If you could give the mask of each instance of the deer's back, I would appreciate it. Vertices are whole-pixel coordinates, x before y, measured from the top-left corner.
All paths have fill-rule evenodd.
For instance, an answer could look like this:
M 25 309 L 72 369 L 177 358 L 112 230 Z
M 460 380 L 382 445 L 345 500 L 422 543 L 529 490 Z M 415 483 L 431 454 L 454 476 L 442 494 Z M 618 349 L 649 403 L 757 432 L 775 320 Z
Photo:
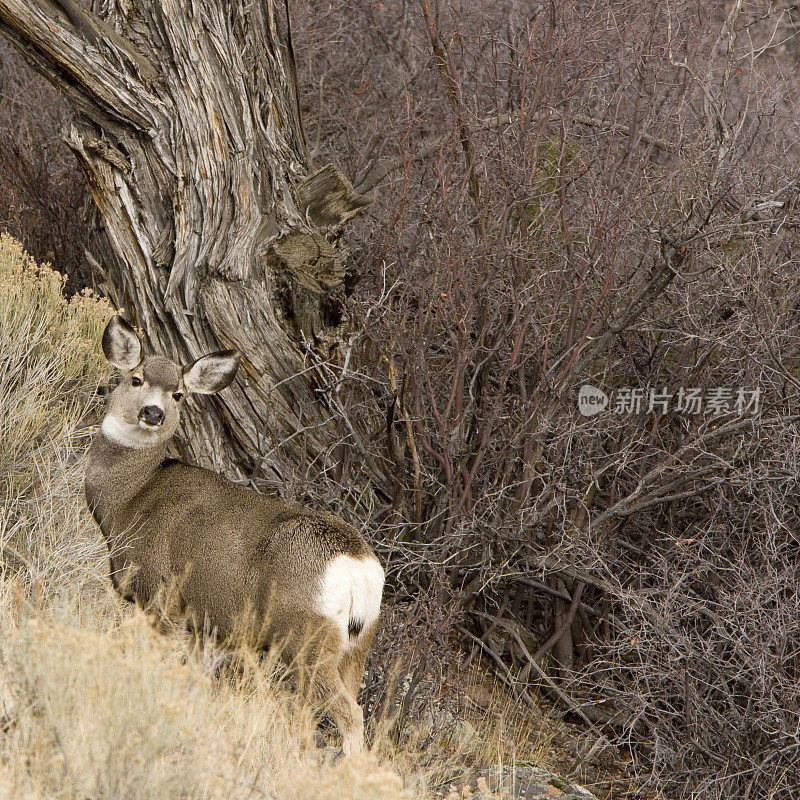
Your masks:
M 125 548 L 116 556 L 137 567 L 136 599 L 145 605 L 161 585 L 177 581 L 182 603 L 201 619 L 206 615 L 224 636 L 232 630 L 245 607 L 251 609 L 259 620 L 270 614 L 279 629 L 282 621 L 306 612 L 327 565 L 340 554 L 359 559 L 375 557 L 357 530 L 330 513 L 298 508 L 240 487 L 213 472 L 184 464 L 175 464 L 159 469 L 150 482 L 122 509 L 115 523 L 117 531 L 128 531 Z

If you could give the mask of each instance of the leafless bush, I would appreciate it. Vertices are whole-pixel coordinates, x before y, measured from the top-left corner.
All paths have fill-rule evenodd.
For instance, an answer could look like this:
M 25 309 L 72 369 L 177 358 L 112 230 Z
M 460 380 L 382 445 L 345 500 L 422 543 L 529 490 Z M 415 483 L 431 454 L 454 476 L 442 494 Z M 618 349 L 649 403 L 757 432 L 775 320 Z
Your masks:
M 37 260 L 50 262 L 69 277 L 66 289 L 71 293 L 92 284 L 90 270 L 85 258 L 86 232 L 83 210 L 88 199 L 88 190 L 72 155 L 63 144 L 60 131 L 70 116 L 66 103 L 55 89 L 29 69 L 7 41 L 0 39 L 0 231 L 6 231 L 18 239 Z
M 471 659 L 480 653 L 524 699 L 535 688 L 633 752 L 641 779 L 678 796 L 789 796 L 798 782 L 796 533 L 797 297 L 797 268 L 790 255 L 797 239 L 797 93 L 790 77 L 795 66 L 797 12 L 786 3 L 652 4 L 426 2 L 332 4 L 324 14 L 303 7 L 296 27 L 311 139 L 322 156 L 337 160 L 363 189 L 378 187 L 353 243 L 367 274 L 354 295 L 362 323 L 346 374 L 328 374 L 331 405 L 343 419 L 374 419 L 371 437 L 360 441 L 343 421 L 338 471 L 324 488 L 326 501 L 370 515 L 404 593 L 415 586 L 427 594 L 435 581 L 445 617 Z M 608 389 L 761 389 L 758 415 L 675 413 L 610 414 L 584 419 L 576 413 L 576 389 L 586 382 Z

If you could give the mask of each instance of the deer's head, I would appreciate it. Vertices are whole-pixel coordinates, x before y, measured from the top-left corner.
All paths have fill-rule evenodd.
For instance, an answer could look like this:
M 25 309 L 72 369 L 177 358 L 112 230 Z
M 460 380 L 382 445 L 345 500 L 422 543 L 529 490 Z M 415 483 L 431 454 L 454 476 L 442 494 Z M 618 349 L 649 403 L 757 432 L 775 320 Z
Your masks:
M 213 394 L 227 387 L 234 379 L 240 360 L 240 352 L 233 350 L 216 352 L 204 356 L 183 367 L 169 358 L 159 355 L 143 355 L 141 342 L 132 326 L 119 316 L 114 316 L 107 325 L 102 338 L 103 352 L 110 363 L 122 371 L 121 382 L 111 394 L 102 425 L 103 433 L 118 445 L 139 449 L 159 445 L 170 439 L 177 429 L 181 410 L 188 394 Z

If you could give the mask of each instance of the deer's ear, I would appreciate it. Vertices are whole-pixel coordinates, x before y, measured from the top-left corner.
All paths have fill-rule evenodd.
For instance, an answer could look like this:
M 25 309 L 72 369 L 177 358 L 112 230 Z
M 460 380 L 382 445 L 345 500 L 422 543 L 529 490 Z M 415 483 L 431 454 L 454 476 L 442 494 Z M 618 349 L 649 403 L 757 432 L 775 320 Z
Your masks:
M 117 315 L 109 320 L 102 337 L 102 348 L 106 358 L 113 365 L 121 369 L 132 370 L 140 363 L 142 350 L 140 341 L 133 327 L 121 317 Z
M 184 368 L 183 377 L 186 390 L 191 393 L 212 394 L 220 391 L 228 386 L 233 381 L 241 359 L 241 354 L 236 350 L 227 350 L 209 354 L 200 358 Z

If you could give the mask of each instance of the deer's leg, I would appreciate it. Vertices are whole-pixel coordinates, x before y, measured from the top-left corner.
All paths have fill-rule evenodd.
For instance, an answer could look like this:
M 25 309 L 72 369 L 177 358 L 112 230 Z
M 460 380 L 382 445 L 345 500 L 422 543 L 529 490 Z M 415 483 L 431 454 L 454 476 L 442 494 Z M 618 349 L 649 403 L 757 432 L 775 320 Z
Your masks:
M 345 756 L 364 751 L 364 727 L 362 710 L 343 682 L 337 666 L 331 660 L 319 665 L 315 671 L 312 680 L 315 693 L 322 705 L 323 710 L 331 716 L 343 738 L 343 751 Z
M 341 633 L 326 619 L 316 619 L 306 627 L 305 635 L 293 637 L 285 642 L 281 656 L 298 670 L 302 693 L 311 696 L 316 707 L 323 712 L 329 714 L 343 738 L 343 751 L 345 755 L 364 751 L 364 727 L 362 710 L 356 701 L 355 695 L 344 682 L 340 673 L 342 654 Z
M 377 621 L 363 630 L 356 643 L 345 652 L 339 665 L 339 673 L 347 690 L 356 701 L 366 662 L 377 628 Z

